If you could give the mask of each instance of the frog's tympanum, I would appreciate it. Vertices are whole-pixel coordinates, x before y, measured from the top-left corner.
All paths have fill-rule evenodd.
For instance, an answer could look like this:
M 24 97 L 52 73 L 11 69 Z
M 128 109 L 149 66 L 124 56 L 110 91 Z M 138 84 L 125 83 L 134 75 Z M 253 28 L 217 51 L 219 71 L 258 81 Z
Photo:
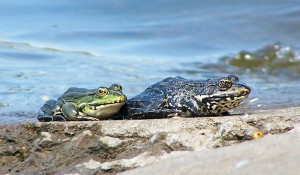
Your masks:
M 188 80 L 181 77 L 174 77 L 176 78 L 169 77 L 149 87 L 142 93 L 128 100 L 121 110 L 122 113 L 129 119 L 165 118 L 177 116 L 186 117 L 213 116 L 224 115 L 228 115 L 228 110 L 238 107 L 243 100 L 247 98 L 251 91 L 249 87 L 239 82 L 239 78 L 234 75 L 230 75 L 219 79 L 195 80 Z
M 64 121 L 68 120 L 72 121 L 83 120 L 98 120 L 109 119 L 118 113 L 120 109 L 126 102 L 127 98 L 122 92 L 122 87 L 116 84 L 112 84 L 109 88 L 103 87 L 97 89 L 93 89 L 75 88 L 74 87 L 70 88 L 61 96 L 57 100 L 48 100 L 41 108 L 38 114 L 38 121 Z

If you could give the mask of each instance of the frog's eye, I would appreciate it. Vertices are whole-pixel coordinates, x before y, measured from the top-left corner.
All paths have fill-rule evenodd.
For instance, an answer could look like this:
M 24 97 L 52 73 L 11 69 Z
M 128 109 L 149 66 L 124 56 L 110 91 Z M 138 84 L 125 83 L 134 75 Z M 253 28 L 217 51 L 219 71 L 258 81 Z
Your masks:
M 239 82 L 239 78 L 235 75 L 228 75 L 227 78 L 233 82 Z
M 112 84 L 109 89 L 112 89 L 113 90 L 122 92 L 122 86 L 117 84 Z
M 122 91 L 122 86 L 121 85 L 117 85 L 119 86 L 115 87 L 115 90 L 120 91 Z
M 232 86 L 232 81 L 229 79 L 225 77 L 224 77 L 220 79 L 219 78 L 219 83 L 218 84 L 219 90 L 224 91 L 228 89 Z
M 108 89 L 106 88 L 99 88 L 97 94 L 102 97 L 103 96 L 107 95 L 108 93 Z

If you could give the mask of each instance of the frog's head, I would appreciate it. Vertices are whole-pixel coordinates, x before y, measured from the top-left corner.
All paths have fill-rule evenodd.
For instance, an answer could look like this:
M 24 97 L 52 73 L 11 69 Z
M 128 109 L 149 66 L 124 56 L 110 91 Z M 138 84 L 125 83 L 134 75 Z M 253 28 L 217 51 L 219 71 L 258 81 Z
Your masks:
M 251 91 L 250 87 L 247 86 L 241 83 L 239 83 L 239 80 L 237 76 L 233 75 L 229 75 L 228 77 L 224 77 L 217 80 L 208 81 L 207 85 L 203 93 L 203 95 L 199 95 L 195 97 L 202 102 L 207 108 L 205 109 L 208 109 L 210 114 L 214 115 L 215 114 L 221 114 L 227 111 L 228 110 L 238 107 L 243 100 L 247 98 Z
M 120 85 L 114 84 L 109 87 L 110 88 L 102 87 L 98 88 L 94 99 L 91 103 L 88 104 L 93 105 L 99 105 L 112 104 L 119 103 L 121 104 L 126 102 L 127 98 L 122 92 L 122 88 Z
M 118 113 L 120 109 L 125 103 L 127 99 L 127 97 L 123 94 L 121 85 L 114 84 L 109 87 L 110 88 L 102 87 L 98 88 L 94 95 L 89 97 L 88 98 L 85 102 L 80 105 L 80 107 L 83 113 L 90 116 L 94 116 L 100 119 L 104 119 L 108 117 L 110 117 Z M 89 108 L 84 107 L 88 104 Z

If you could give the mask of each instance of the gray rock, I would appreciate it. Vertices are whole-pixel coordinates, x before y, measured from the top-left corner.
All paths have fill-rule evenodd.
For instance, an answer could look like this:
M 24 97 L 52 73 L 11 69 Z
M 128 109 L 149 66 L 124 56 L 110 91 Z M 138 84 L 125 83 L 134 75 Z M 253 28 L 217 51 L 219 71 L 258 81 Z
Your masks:
M 199 151 L 181 153 L 180 155 L 173 156 L 157 162 L 151 165 L 125 172 L 119 175 L 134 175 L 138 174 L 149 175 L 183 175 L 187 174 L 192 175 L 200 175 L 198 174 L 213 175 L 217 174 L 220 175 L 254 175 L 263 175 L 267 174 L 278 175 L 297 175 L 300 171 L 300 132 L 296 132 L 292 133 L 275 135 L 269 135 L 262 139 L 258 139 L 253 141 L 248 141 L 240 144 L 222 148 Z
M 187 151 L 217 151 L 219 147 L 228 146 L 246 141 L 253 140 L 255 134 L 261 132 L 267 135 L 294 131 L 300 123 L 300 107 L 292 107 L 294 108 L 260 111 L 255 111 L 251 114 L 229 116 L 223 117 L 179 118 L 144 120 L 110 120 L 95 122 L 61 122 L 39 123 L 32 123 L 13 125 L 0 125 L 0 174 L 61 174 L 65 173 L 80 174 L 115 174 L 127 170 L 151 164 L 161 159 L 165 159 Z M 289 140 L 289 143 L 294 143 L 295 138 L 287 137 L 294 140 Z M 252 148 L 254 152 L 258 148 Z M 248 152 L 246 154 L 253 154 Z

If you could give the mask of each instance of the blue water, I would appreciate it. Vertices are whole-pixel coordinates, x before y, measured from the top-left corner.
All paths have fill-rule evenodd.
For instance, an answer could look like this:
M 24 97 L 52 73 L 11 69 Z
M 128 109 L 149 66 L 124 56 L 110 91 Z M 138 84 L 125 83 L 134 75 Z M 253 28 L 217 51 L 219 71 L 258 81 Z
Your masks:
M 18 112 L 36 112 L 45 101 L 42 97 L 57 98 L 69 87 L 73 86 L 77 87 L 94 88 L 100 86 L 108 86 L 113 83 L 121 83 L 125 93 L 130 97 L 139 93 L 148 86 L 168 76 L 181 76 L 195 79 L 208 78 L 222 76 L 222 72 L 205 70 L 201 73 L 193 74 L 181 70 L 193 70 L 191 63 L 218 63 L 220 57 L 238 52 L 242 50 L 254 50 L 270 43 L 280 42 L 300 49 L 300 7 L 298 1 L 273 1 L 269 0 L 257 1 L 242 1 L 238 0 L 218 1 L 205 1 L 201 0 L 185 1 L 174 0 L 156 1 L 121 0 L 99 1 L 94 0 L 86 1 L 73 1 L 69 0 L 53 1 L 48 0 L 42 1 L 33 0 L 19 1 L 2 0 L 0 4 L 0 111 L 0 123 L 10 121 L 35 121 L 34 117 L 9 118 L 9 113 Z M 262 99 L 259 105 L 299 105 L 299 80 L 286 82 L 275 78 L 262 79 L 252 75 L 243 74 L 240 79 L 253 88 L 253 97 L 258 97 Z

